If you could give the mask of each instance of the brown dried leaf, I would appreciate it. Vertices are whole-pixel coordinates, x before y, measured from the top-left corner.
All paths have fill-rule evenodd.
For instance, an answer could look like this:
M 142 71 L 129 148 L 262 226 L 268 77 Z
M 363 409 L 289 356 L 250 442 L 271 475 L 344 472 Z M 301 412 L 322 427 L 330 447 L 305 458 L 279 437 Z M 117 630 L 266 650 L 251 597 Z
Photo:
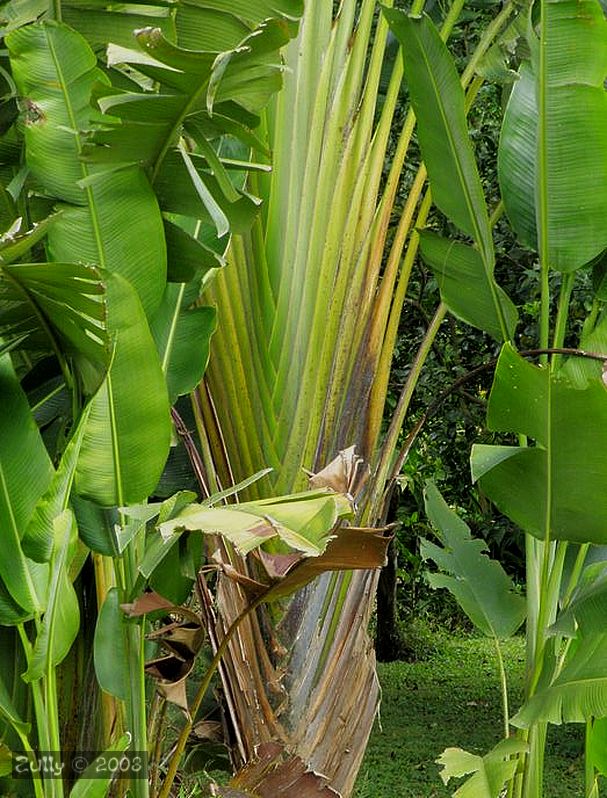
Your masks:
M 270 601 L 287 596 L 304 586 L 318 576 L 328 571 L 353 570 L 368 570 L 383 567 L 386 561 L 386 551 L 391 538 L 382 534 L 387 530 L 350 527 L 342 527 L 328 545 L 324 553 L 318 557 L 303 558 L 287 569 L 283 578 L 276 582 L 266 595 L 266 600 Z M 261 553 L 264 564 L 268 561 L 268 567 L 277 570 L 282 565 L 269 555 Z
M 204 720 L 194 724 L 192 731 L 195 736 L 202 740 L 221 741 L 223 740 L 223 728 L 221 722 L 217 721 Z
M 356 496 L 361 491 L 368 476 L 368 472 L 364 467 L 363 460 L 356 453 L 356 447 L 352 446 L 339 452 L 336 458 L 316 474 L 309 473 L 310 478 L 309 483 L 311 488 L 323 488 L 328 487 L 336 492 L 350 496 Z
M 138 617 L 142 615 L 152 613 L 161 610 L 167 610 L 173 607 L 173 603 L 169 601 L 159 594 L 153 591 L 145 593 L 130 604 L 122 604 L 121 608 L 128 617 Z
M 158 641 L 166 654 L 146 663 L 145 671 L 156 680 L 158 690 L 167 700 L 179 706 L 187 712 L 186 681 L 194 666 L 195 659 L 204 641 L 204 632 L 200 618 L 189 608 L 169 605 L 165 612 L 172 617 L 170 622 L 148 634 L 146 638 Z
M 268 588 L 268 584 L 257 581 L 249 576 L 240 572 L 229 563 L 222 563 L 218 563 L 219 570 L 230 579 L 238 584 L 243 588 L 244 592 L 250 600 L 254 599 L 265 592 Z

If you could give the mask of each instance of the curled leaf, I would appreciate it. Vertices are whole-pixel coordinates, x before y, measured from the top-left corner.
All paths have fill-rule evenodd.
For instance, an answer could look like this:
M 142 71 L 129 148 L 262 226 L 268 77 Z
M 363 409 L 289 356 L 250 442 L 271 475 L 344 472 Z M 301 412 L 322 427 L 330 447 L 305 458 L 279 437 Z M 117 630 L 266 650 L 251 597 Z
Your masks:
M 188 713 L 188 707 L 186 689 L 186 681 L 194 666 L 195 661 L 204 641 L 204 632 L 200 618 L 189 608 L 175 606 L 167 609 L 168 620 L 163 626 L 149 634 L 146 638 L 159 642 L 163 651 L 162 655 L 146 663 L 145 672 L 155 679 L 159 692 L 169 701 L 175 704 Z

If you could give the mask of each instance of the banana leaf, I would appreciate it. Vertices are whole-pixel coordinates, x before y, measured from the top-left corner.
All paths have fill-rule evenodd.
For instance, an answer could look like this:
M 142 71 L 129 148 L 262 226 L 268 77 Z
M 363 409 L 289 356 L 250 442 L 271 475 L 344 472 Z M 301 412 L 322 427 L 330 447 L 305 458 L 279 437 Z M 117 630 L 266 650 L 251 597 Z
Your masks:
M 98 67 L 95 55 L 83 37 L 65 25 L 50 21 L 15 30 L 6 37 L 14 78 L 28 110 L 25 128 L 26 159 L 31 173 L 48 194 L 60 202 L 63 211 L 49 231 L 48 246 L 51 259 L 61 262 L 85 261 L 126 277 L 135 287 L 147 312 L 153 312 L 160 302 L 166 276 L 166 257 L 162 219 L 153 192 L 143 172 L 136 167 L 118 169 L 113 165 L 93 171 L 82 161 L 83 135 L 100 115 L 91 108 L 92 87 L 98 83 L 107 84 L 107 77 Z
M 531 365 L 506 344 L 500 356 L 489 401 L 487 423 L 491 430 L 527 435 L 535 440 L 535 445 L 527 447 L 474 445 L 471 459 L 473 478 L 502 511 L 529 533 L 540 539 L 546 538 L 603 544 L 607 541 L 607 497 L 601 487 L 607 478 L 607 395 L 601 382 L 595 381 L 580 389 L 548 369 Z
M 578 269 L 604 250 L 607 243 L 607 98 L 604 88 L 607 58 L 607 23 L 599 0 L 544 0 L 537 29 L 530 25 L 528 31 L 531 58 L 521 65 L 519 80 L 515 82 L 503 122 L 498 165 L 501 190 L 508 216 L 521 241 L 539 250 L 543 263 L 564 273 Z

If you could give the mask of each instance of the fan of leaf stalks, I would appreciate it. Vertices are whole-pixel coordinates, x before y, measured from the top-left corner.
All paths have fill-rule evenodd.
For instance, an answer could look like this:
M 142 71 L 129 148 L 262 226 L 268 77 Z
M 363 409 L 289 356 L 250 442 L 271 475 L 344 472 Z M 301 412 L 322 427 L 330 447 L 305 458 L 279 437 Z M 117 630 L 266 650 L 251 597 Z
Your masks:
M 447 311 L 441 303 L 416 355 L 386 436 L 381 435 L 391 363 L 408 284 L 418 247 L 417 227 L 423 227 L 431 204 L 424 167 L 420 166 L 403 203 L 403 172 L 416 120 L 410 111 L 402 127 L 395 131 L 395 112 L 400 101 L 403 67 L 400 53 L 393 61 L 385 94 L 381 79 L 387 63 L 388 27 L 374 0 L 344 0 L 335 15 L 330 0 L 308 0 L 298 37 L 286 48 L 285 86 L 266 111 L 261 125 L 272 157 L 272 173 L 251 175 L 250 189 L 264 200 L 262 212 L 249 233 L 234 237 L 227 264 L 207 295 L 218 307 L 219 324 L 205 381 L 194 398 L 204 455 L 212 490 L 236 482 L 266 466 L 275 467 L 272 476 L 246 490 L 249 497 L 294 490 L 305 485 L 305 469 L 315 470 L 350 445 L 369 467 L 368 474 L 350 457 L 334 486 L 357 497 L 357 521 L 362 527 L 384 523 L 389 489 L 403 462 L 396 449 L 412 393 L 431 344 Z M 343 795 L 350 796 L 377 708 L 378 691 L 373 650 L 367 632 L 377 573 L 359 572 L 323 576 L 278 611 L 261 611 L 240 629 L 220 670 L 235 731 L 237 761 L 249 761 L 259 743 L 280 739 Z M 462 78 L 469 108 L 482 82 L 474 73 L 481 58 L 510 20 L 515 7 L 507 2 L 486 30 Z M 219 597 L 219 635 L 241 611 L 244 599 L 237 585 L 224 580 Z M 455 0 L 443 22 L 442 37 L 447 38 L 464 4 Z M 241 570 L 247 566 L 231 549 L 223 551 L 227 562 Z M 396 147 L 388 170 L 388 150 L 396 136 Z

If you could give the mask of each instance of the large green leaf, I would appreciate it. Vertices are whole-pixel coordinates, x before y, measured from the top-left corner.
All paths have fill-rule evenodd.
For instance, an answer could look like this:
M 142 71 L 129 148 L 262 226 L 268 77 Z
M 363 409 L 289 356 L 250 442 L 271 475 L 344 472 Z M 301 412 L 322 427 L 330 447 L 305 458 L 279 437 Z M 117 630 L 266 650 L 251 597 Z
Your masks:
M 506 344 L 499 359 L 488 408 L 488 427 L 494 431 L 525 434 L 536 440 L 536 445 L 528 447 L 501 447 L 474 445 L 472 453 L 472 476 L 502 511 L 529 533 L 541 539 L 549 533 L 551 538 L 579 542 L 605 543 L 607 539 L 607 495 L 603 488 L 607 478 L 607 393 L 603 384 L 598 380 L 580 390 L 546 368 L 531 365 Z
M 507 334 L 512 338 L 518 317 L 516 307 L 506 294 L 485 270 L 479 252 L 471 247 L 456 241 L 450 241 L 429 231 L 421 231 L 420 246 L 422 255 L 436 276 L 442 300 L 454 314 L 469 324 L 487 332 L 501 342 L 503 337 L 502 318 L 505 322 Z
M 508 218 L 520 241 L 529 248 L 537 250 L 537 227 L 535 206 L 537 143 L 536 129 L 537 123 L 537 108 L 535 79 L 530 64 L 525 61 L 521 66 L 507 105 L 502 126 L 500 145 L 498 149 L 498 172 L 503 201 Z
M 572 271 L 587 263 L 607 246 L 607 97 L 604 86 L 607 70 L 607 24 L 599 0 L 542 0 L 539 27 L 529 29 L 532 60 L 521 67 L 520 79 L 514 89 L 504 121 L 500 146 L 500 182 L 505 204 L 514 227 L 524 243 L 533 245 L 533 228 L 537 229 L 537 240 L 542 260 L 549 266 L 562 271 Z
M 117 272 L 129 279 L 135 287 L 147 312 L 153 311 L 160 301 L 166 273 L 166 256 L 162 221 L 154 195 L 144 173 L 137 166 L 115 171 L 114 165 L 93 171 L 82 160 L 83 134 L 100 115 L 91 108 L 91 92 L 95 83 L 107 83 L 106 75 L 97 68 L 95 55 L 85 40 L 74 30 L 57 22 L 44 22 L 17 30 L 6 37 L 15 81 L 28 109 L 25 127 L 26 159 L 31 172 L 48 194 L 69 204 L 51 229 L 48 241 L 51 258 L 60 262 L 87 261 L 111 272 Z
M 26 399 L 14 371 L 9 355 L 4 355 L 0 360 L 0 393 L 3 403 L 0 421 L 0 578 L 13 600 L 28 613 L 40 608 L 30 567 L 21 547 L 21 541 L 36 505 L 49 486 L 53 475 L 52 465 Z
M 498 287 L 493 277 L 495 260 L 492 236 L 485 199 L 467 127 L 463 89 L 452 58 L 434 25 L 428 17 L 410 17 L 401 11 L 384 9 L 388 22 L 401 44 L 411 102 L 416 115 L 419 141 L 430 180 L 434 202 L 459 228 L 473 238 L 478 251 L 477 255 L 459 245 L 448 253 L 449 245 L 436 237 L 425 239 L 426 255 L 433 268 L 441 274 L 446 292 L 443 297 L 456 314 L 468 316 L 473 324 L 487 330 L 498 339 L 507 340 L 511 337 L 516 319 L 513 305 Z
M 572 722 L 582 722 L 595 717 L 607 717 L 607 673 L 605 667 L 607 655 L 607 633 L 596 629 L 590 635 L 582 636 L 577 644 L 572 646 L 563 667 L 548 685 L 534 694 L 512 720 L 514 725 L 526 728 L 538 722 L 548 722 L 558 724 Z
M 55 668 L 67 655 L 80 627 L 80 613 L 78 599 L 69 577 L 69 567 L 74 554 L 77 531 L 73 515 L 70 510 L 65 510 L 55 520 L 53 526 L 54 540 L 50 563 L 50 574 L 47 605 L 44 614 L 41 628 L 35 640 L 27 672 L 23 676 L 24 681 L 33 681 L 42 678 L 51 668 Z
M 432 481 L 426 483 L 425 496 L 426 511 L 442 543 L 442 548 L 422 538 L 420 548 L 422 559 L 432 559 L 443 573 L 430 573 L 426 576 L 433 588 L 445 588 L 450 591 L 478 629 L 488 636 L 503 638 L 511 636 L 523 622 L 526 613 L 525 598 L 515 593 L 514 585 L 499 563 L 486 556 L 487 546 L 484 541 L 472 538 L 468 526 L 449 507 Z
M 74 356 L 86 358 L 101 367 L 109 362 L 110 348 L 106 325 L 106 309 L 104 285 L 99 271 L 93 267 L 74 263 L 9 264 L 3 267 L 5 277 L 0 279 L 0 332 L 12 335 L 49 330 L 66 352 Z M 45 335 L 45 345 L 49 349 L 49 342 Z
M 116 340 L 115 354 L 105 382 L 91 403 L 90 415 L 81 450 L 75 481 L 76 492 L 105 506 L 123 505 L 142 501 L 152 493 L 160 477 L 169 451 L 171 427 L 167 389 L 155 345 L 139 298 L 128 282 L 117 275 L 110 275 L 107 286 L 108 306 L 108 326 Z
M 401 44 L 407 82 L 417 119 L 417 128 L 420 145 L 431 183 L 435 203 L 459 228 L 473 238 L 486 265 L 494 263 L 493 245 L 486 205 L 466 122 L 463 89 L 452 58 L 429 17 L 409 17 L 402 11 L 383 9 L 393 32 Z

